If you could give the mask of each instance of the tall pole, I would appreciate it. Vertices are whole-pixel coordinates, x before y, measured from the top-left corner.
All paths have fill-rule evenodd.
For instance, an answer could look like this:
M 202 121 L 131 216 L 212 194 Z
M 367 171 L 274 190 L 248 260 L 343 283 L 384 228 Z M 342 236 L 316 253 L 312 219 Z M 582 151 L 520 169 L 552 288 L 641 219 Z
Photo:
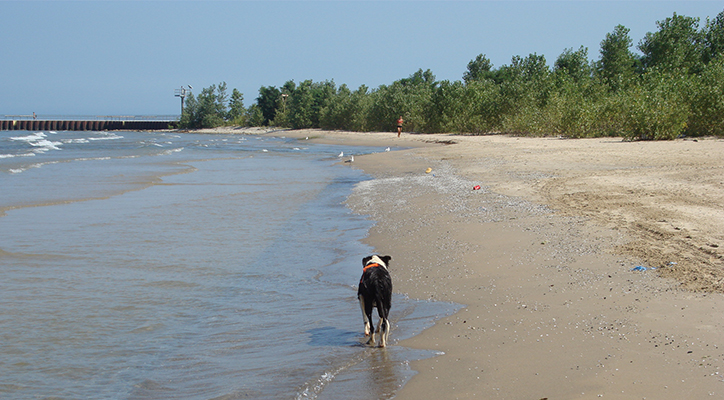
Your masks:
M 186 96 L 187 90 L 184 86 L 180 86 L 182 87 L 179 89 L 174 89 L 175 97 L 180 97 L 181 103 L 181 115 L 183 114 L 184 106 L 184 100 Z M 189 85 L 188 86 L 188 90 L 189 94 L 192 87 L 193 86 Z

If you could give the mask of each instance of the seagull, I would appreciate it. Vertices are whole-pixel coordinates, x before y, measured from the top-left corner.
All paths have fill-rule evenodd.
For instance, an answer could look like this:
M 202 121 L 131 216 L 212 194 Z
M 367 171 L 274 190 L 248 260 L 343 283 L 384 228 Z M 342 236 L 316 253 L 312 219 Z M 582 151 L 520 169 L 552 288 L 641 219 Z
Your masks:
M 349 160 L 345 161 L 345 163 L 350 163 L 354 162 L 354 156 L 352 155 Z
M 340 158 L 344 156 L 344 153 L 343 152 L 339 152 L 341 153 L 337 156 L 339 157 L 340 157 Z
M 391 151 L 390 150 L 390 147 L 388 147 L 384 150 L 387 152 Z

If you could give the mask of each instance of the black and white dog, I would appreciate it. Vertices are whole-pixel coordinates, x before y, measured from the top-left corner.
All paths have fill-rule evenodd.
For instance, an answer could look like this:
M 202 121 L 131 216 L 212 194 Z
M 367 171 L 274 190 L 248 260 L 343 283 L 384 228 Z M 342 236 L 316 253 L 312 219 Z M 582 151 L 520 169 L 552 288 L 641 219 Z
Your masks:
M 363 258 L 363 273 L 359 283 L 358 298 L 363 314 L 365 336 L 370 336 L 368 344 L 376 345 L 374 324 L 372 322 L 372 310 L 376 307 L 378 312 L 379 322 L 377 329 L 381 336 L 380 343 L 380 347 L 386 347 L 390 326 L 388 317 L 391 306 L 392 288 L 392 283 L 390 275 L 387 269 L 391 256 L 385 256 L 374 255 Z

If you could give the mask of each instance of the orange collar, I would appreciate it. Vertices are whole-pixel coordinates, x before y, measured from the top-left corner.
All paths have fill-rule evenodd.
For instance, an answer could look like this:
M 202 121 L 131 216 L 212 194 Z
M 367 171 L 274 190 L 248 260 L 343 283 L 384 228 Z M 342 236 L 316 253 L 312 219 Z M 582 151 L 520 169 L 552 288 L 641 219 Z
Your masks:
M 376 263 L 372 263 L 363 267 L 363 274 L 371 268 L 378 267 L 382 266 L 380 264 Z

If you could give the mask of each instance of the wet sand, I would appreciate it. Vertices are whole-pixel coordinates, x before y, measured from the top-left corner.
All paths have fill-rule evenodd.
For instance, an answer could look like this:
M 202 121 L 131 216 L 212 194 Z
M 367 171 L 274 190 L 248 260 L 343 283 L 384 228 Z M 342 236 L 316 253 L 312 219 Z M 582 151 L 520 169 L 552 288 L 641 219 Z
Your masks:
M 391 271 L 396 291 L 414 298 L 458 302 L 466 307 L 419 335 L 398 344 L 411 347 L 437 350 L 445 355 L 412 363 L 418 373 L 395 397 L 399 399 L 439 398 L 564 399 L 639 399 L 724 398 L 724 139 L 679 140 L 666 142 L 624 142 L 617 138 L 571 140 L 501 136 L 404 135 L 399 140 L 394 133 L 362 133 L 311 131 L 266 133 L 329 143 L 410 147 L 406 149 L 357 157 L 351 165 L 376 177 L 362 184 L 348 202 L 352 209 L 377 221 L 366 241 L 380 253 L 392 255 Z

